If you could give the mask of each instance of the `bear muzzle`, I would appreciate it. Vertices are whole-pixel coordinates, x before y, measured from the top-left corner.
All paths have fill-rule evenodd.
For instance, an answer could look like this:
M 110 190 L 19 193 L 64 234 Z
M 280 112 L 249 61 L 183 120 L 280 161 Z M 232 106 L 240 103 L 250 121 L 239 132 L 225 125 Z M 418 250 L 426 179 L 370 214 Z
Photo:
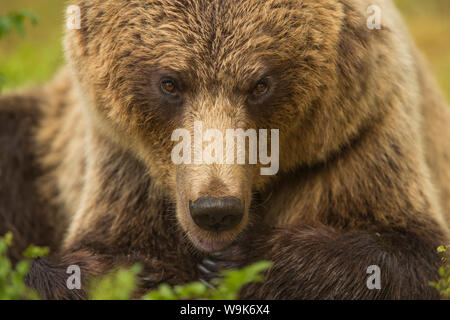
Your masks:
M 196 225 L 202 229 L 208 231 L 220 232 L 232 230 L 234 228 L 240 223 L 244 215 L 245 209 L 244 203 L 237 198 L 232 196 L 218 198 L 216 197 L 203 197 L 199 198 L 193 202 L 189 200 L 189 210 L 192 218 Z

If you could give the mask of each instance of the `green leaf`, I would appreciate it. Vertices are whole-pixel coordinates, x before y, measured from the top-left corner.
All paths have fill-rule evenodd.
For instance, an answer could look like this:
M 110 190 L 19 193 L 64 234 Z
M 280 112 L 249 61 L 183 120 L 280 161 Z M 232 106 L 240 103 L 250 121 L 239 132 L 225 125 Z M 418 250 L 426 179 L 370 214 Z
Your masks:
M 23 256 L 27 258 L 33 259 L 35 258 L 47 256 L 50 250 L 50 248 L 48 247 L 37 247 L 33 245 L 31 245 L 23 252 Z
M 89 291 L 89 295 L 92 300 L 128 300 L 133 298 L 133 294 L 137 286 L 137 275 L 142 271 L 142 265 L 137 264 L 128 269 L 119 269 L 105 276 L 95 278 L 90 284 Z
M 0 16 L 0 39 L 4 36 L 10 32 L 11 26 L 11 21 L 8 17 L 2 16 Z
M 20 35 L 25 36 L 25 21 L 28 20 L 30 21 L 32 25 L 36 25 L 38 22 L 36 15 L 32 11 L 24 9 L 16 12 L 12 12 L 5 16 L 0 16 L 0 39 L 10 33 L 12 29 L 15 29 Z

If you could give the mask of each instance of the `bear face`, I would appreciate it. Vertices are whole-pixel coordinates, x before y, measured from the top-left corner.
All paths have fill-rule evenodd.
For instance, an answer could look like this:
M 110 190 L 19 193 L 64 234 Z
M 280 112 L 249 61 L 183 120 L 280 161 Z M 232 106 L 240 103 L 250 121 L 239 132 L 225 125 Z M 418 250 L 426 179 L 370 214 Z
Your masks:
M 344 6 L 338 0 L 300 1 L 289 0 L 267 1 L 247 0 L 241 1 L 177 0 L 161 1 L 107 1 L 79 0 L 82 15 L 81 30 L 68 30 L 65 44 L 72 71 L 95 131 L 130 151 L 145 164 L 152 179 L 176 204 L 178 221 L 196 246 L 204 251 L 216 251 L 230 244 L 250 223 L 249 213 L 253 192 L 264 189 L 276 177 L 259 175 L 261 165 L 217 164 L 205 164 L 175 165 L 171 159 L 171 153 L 176 143 L 170 139 L 174 131 L 180 127 L 193 133 L 195 121 L 201 121 L 204 129 L 212 128 L 224 133 L 228 129 L 278 129 L 280 133 L 280 172 L 287 172 L 296 166 L 320 161 L 349 140 L 351 135 L 376 111 L 356 109 L 336 108 L 332 101 L 343 100 L 339 93 L 339 69 Z M 236 211 L 242 211 L 227 230 L 202 229 L 192 216 L 192 208 L 198 199 L 237 199 Z M 346 53 L 352 57 L 355 70 L 370 70 L 359 64 L 361 59 L 369 62 L 368 53 L 352 54 L 352 50 L 360 50 L 367 38 L 363 30 L 357 44 L 348 47 Z M 355 15 L 356 24 L 363 25 L 362 15 Z M 344 130 L 334 130 L 334 123 Z M 349 126 L 343 125 L 343 121 L 351 121 Z M 206 200 L 204 207 L 212 205 Z M 288 150 L 300 150 L 294 154 Z

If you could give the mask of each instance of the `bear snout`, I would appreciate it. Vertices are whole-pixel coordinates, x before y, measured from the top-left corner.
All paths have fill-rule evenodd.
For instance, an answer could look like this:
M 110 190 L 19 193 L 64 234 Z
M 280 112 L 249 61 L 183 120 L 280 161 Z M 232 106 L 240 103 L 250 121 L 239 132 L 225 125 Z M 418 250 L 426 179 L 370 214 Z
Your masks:
M 201 197 L 194 201 L 189 201 L 189 210 L 193 220 L 197 226 L 204 230 L 218 232 L 231 230 L 237 226 L 241 221 L 244 215 L 245 205 L 238 198 L 231 196 L 218 198 L 216 197 Z

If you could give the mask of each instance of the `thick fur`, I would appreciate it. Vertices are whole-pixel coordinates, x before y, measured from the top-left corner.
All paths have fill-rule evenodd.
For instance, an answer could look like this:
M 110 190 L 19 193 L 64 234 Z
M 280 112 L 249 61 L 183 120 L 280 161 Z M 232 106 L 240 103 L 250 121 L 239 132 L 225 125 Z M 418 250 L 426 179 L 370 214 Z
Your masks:
M 0 157 L 0 231 L 13 230 L 20 243 L 52 244 L 56 255 L 35 262 L 28 279 L 30 285 L 40 290 L 45 298 L 84 298 L 85 292 L 65 289 L 64 273 L 70 263 L 82 266 L 83 278 L 138 261 L 143 262 L 142 291 L 163 283 L 178 284 L 206 277 L 196 266 L 206 259 L 211 274 L 221 268 L 238 267 L 264 258 L 275 262 L 264 283 L 252 284 L 243 289 L 242 298 L 313 299 L 370 299 L 439 298 L 438 293 L 427 282 L 436 279 L 439 262 L 436 247 L 449 241 L 450 177 L 450 113 L 390 1 L 354 0 L 255 0 L 233 1 L 205 0 L 106 1 L 78 0 L 82 14 L 81 30 L 68 31 L 65 41 L 68 65 L 53 82 L 36 92 L 9 95 L 0 100 L 1 149 L 12 150 Z M 177 128 L 192 128 L 193 120 L 201 120 L 208 128 L 280 128 L 280 172 L 274 177 L 260 176 L 258 166 L 221 165 L 175 166 L 170 159 L 172 131 Z M 245 219 L 236 229 L 217 236 L 198 230 L 186 212 L 186 201 L 207 196 L 236 196 L 247 204 Z M 160 76 L 167 73 L 180 78 L 185 85 L 182 105 L 165 103 L 155 88 Z M 253 83 L 266 74 L 272 75 L 274 91 L 263 103 L 249 103 L 245 98 Z M 198 250 L 191 236 L 234 242 L 229 247 L 214 255 Z M 382 7 L 382 30 L 368 30 L 366 8 L 374 2 Z M 368 266 L 378 264 L 382 273 L 381 290 L 369 290 L 366 285 Z
M 43 101 L 39 92 L 7 97 L 1 99 L 0 120 L 0 177 L 1 181 L 0 186 L 0 234 L 3 235 L 7 232 L 13 232 L 14 246 L 9 254 L 14 263 L 22 257 L 22 253 L 31 242 L 37 245 L 51 245 L 54 250 L 58 249 L 58 244 L 62 239 L 62 232 L 63 223 L 57 222 L 58 217 L 52 216 L 55 212 L 55 208 L 45 203 L 38 193 L 39 186 L 35 183 L 40 174 L 40 170 L 37 161 L 34 144 L 34 135 L 42 115 L 38 107 Z M 64 216 L 60 215 L 59 220 L 64 220 Z

